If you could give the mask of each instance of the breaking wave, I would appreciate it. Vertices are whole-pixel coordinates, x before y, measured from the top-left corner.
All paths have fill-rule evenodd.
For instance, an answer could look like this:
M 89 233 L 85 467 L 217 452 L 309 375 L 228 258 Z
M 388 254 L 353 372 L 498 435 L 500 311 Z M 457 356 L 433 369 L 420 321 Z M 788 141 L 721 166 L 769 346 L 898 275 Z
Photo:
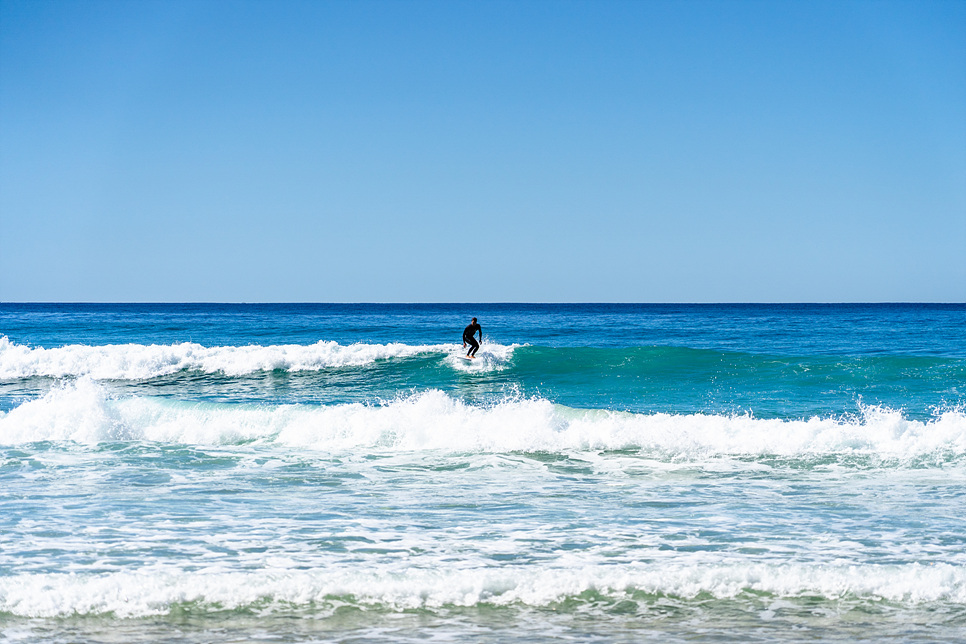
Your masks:
M 144 396 L 115 397 L 102 385 L 87 378 L 65 384 L 0 415 L 0 445 L 48 441 L 71 441 L 82 443 L 135 440 L 193 444 L 235 444 L 253 442 L 302 447 L 333 452 L 364 449 L 381 450 L 426 450 L 499 452 L 642 449 L 673 457 L 700 458 L 717 455 L 772 455 L 861 454 L 903 459 L 935 455 L 956 459 L 966 456 L 966 416 L 961 409 L 946 410 L 925 421 L 906 419 L 899 410 L 867 406 L 860 416 L 843 418 L 761 419 L 748 415 L 638 413 L 570 408 L 541 398 L 508 398 L 486 405 L 471 404 L 434 389 L 378 404 L 298 405 L 252 405 L 192 402 Z
M 54 348 L 30 347 L 13 343 L 6 336 L 0 336 L 0 379 L 43 377 L 88 377 L 100 380 L 141 380 L 187 370 L 238 376 L 262 371 L 281 370 L 293 372 L 366 365 L 382 360 L 413 357 L 422 354 L 446 354 L 453 367 L 463 370 L 476 371 L 497 368 L 509 357 L 514 347 L 485 343 L 477 361 L 465 364 L 454 357 L 459 351 L 458 344 L 410 345 L 400 343 L 380 344 L 357 343 L 343 346 L 333 341 L 320 341 L 312 345 L 228 346 L 207 347 L 191 342 L 167 345 L 70 345 Z
M 95 574 L 26 574 L 0 578 L 0 613 L 29 617 L 111 614 L 120 618 L 168 614 L 175 606 L 192 605 L 195 610 L 216 611 L 258 606 L 262 610 L 290 610 L 295 607 L 347 604 L 393 610 L 434 609 L 450 606 L 551 606 L 562 601 L 586 601 L 588 593 L 593 593 L 596 601 L 611 605 L 646 595 L 661 595 L 688 599 L 704 593 L 718 599 L 734 599 L 750 594 L 772 598 L 819 597 L 832 601 L 844 599 L 881 600 L 914 604 L 937 601 L 966 604 L 966 568 L 948 564 L 930 565 L 731 564 L 681 565 L 663 563 L 658 565 L 590 566 L 579 568 L 489 568 L 437 570 L 410 568 L 402 571 L 318 570 L 269 570 L 234 572 L 187 572 L 174 568 Z

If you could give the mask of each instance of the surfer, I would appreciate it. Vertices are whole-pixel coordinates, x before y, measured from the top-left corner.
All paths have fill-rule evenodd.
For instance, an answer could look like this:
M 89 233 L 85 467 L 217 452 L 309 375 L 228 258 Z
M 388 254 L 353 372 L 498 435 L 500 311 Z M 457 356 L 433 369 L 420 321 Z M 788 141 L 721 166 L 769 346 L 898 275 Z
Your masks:
M 482 332 L 481 327 L 477 322 L 477 318 L 473 317 L 470 324 L 466 326 L 463 332 L 463 348 L 466 348 L 468 342 L 472 346 L 467 354 L 467 358 L 474 358 L 476 353 L 480 346 L 474 338 L 475 333 L 479 333 L 480 342 L 482 342 Z

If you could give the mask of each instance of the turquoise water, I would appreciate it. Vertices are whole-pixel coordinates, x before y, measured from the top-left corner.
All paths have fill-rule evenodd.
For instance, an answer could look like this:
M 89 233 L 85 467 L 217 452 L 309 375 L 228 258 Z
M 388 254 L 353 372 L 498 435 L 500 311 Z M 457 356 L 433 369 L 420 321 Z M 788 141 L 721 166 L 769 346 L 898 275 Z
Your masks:
M 4 304 L 0 313 L 0 625 L 10 641 L 459 641 L 940 641 L 961 639 L 966 623 L 966 305 L 18 305 Z M 474 364 L 457 360 L 459 334 L 471 315 L 480 318 L 486 340 Z

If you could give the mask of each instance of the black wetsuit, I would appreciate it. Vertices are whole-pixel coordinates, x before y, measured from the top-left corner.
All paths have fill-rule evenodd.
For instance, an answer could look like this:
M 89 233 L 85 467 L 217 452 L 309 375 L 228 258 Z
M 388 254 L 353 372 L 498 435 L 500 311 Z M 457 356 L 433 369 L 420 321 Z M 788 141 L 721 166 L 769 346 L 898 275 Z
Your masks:
M 471 345 L 471 348 L 467 355 L 473 357 L 479 348 L 479 344 L 474 337 L 475 332 L 479 332 L 480 337 L 480 341 L 482 341 L 482 333 L 481 326 L 477 323 L 472 323 L 464 329 L 463 336 L 463 342 Z

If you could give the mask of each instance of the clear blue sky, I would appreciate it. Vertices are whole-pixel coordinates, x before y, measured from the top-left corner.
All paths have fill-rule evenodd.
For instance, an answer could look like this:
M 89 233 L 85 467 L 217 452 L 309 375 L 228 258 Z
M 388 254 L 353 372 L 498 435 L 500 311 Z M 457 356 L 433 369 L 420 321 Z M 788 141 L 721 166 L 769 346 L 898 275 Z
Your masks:
M 431 2 L 0 1 L 0 301 L 657 301 L 966 301 L 966 1 L 740 2 Z

